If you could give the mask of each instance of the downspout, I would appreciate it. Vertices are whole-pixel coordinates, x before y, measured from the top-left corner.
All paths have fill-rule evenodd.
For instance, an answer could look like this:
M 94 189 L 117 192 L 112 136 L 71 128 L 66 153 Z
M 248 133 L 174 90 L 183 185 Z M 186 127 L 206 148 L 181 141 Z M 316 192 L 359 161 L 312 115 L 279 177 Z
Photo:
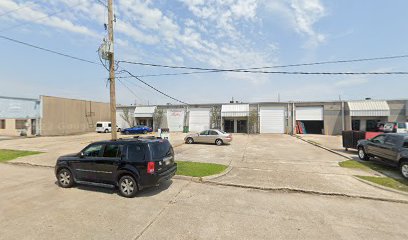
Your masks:
M 296 135 L 295 126 L 295 104 L 296 103 L 292 102 L 292 135 Z
M 344 101 L 341 102 L 342 112 L 342 131 L 345 131 L 345 105 Z

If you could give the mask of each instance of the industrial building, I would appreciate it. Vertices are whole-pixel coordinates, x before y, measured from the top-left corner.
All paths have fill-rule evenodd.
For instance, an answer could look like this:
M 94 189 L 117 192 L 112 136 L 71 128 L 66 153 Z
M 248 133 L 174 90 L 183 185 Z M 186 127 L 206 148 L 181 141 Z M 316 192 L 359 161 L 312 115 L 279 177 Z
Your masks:
M 51 136 L 77 134 L 88 132 L 95 131 L 96 122 L 101 121 L 110 121 L 110 107 L 109 103 L 105 103 L 90 101 L 47 96 L 41 96 L 37 99 L 9 97 L 0 97 L 0 135 L 13 136 L 32 136 L 36 135 Z
M 217 128 L 227 132 L 236 133 L 284 133 L 291 134 L 295 133 L 312 134 L 339 135 L 344 130 L 351 130 L 372 131 L 376 129 L 379 122 L 407 122 L 407 100 L 374 100 L 368 99 L 360 101 L 333 101 L 311 102 L 275 102 L 243 103 L 233 102 L 225 104 L 206 104 L 182 105 L 136 106 L 119 107 L 133 113 L 133 120 L 138 124 L 152 126 L 156 130 L 160 128 L 168 128 L 174 132 L 198 132 L 204 129 Z M 126 124 L 118 127 L 128 127 Z

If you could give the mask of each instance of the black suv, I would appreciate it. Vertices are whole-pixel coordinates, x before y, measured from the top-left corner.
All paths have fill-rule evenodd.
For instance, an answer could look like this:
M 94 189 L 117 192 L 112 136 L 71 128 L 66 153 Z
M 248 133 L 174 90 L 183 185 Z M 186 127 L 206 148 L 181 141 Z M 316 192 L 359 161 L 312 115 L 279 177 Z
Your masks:
M 402 134 L 390 133 L 388 134 L 381 134 L 371 139 L 367 140 L 360 140 L 357 145 L 358 151 L 358 155 L 361 160 L 368 160 L 372 157 L 377 157 L 386 161 L 394 166 L 398 166 L 403 177 L 408 179 L 408 134 Z
M 72 187 L 74 183 L 81 183 L 104 186 L 118 187 L 120 195 L 127 197 L 133 197 L 143 188 L 157 185 L 161 182 L 171 179 L 175 174 L 177 169 L 177 165 L 174 160 L 174 152 L 172 147 L 168 140 L 162 139 L 135 139 L 118 140 L 114 141 L 103 141 L 92 143 L 78 153 L 62 156 L 58 158 L 55 168 L 55 172 L 59 186 L 65 188 Z

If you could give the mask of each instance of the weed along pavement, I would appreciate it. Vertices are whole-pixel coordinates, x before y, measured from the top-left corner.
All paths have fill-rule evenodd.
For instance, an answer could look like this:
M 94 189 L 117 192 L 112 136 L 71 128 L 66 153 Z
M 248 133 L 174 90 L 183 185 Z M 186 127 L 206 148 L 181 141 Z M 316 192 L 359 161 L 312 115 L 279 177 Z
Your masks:
M 341 168 L 339 164 L 344 158 L 288 135 L 234 135 L 231 145 L 218 146 L 206 144 L 182 144 L 183 134 L 171 136 L 177 161 L 215 163 L 229 166 L 226 173 L 213 178 L 206 178 L 202 181 L 192 181 L 177 177 L 156 187 L 143 190 L 135 198 L 127 199 L 119 196 L 114 189 L 78 185 L 69 189 L 58 188 L 52 168 L 34 165 L 53 166 L 58 155 L 79 151 L 90 142 L 110 137 L 103 134 L 86 134 L 76 136 L 5 140 L 0 142 L 0 149 L 39 151 L 44 153 L 21 157 L 8 162 L 28 163 L 32 165 L 0 164 L 0 224 L 0 239 L 48 239 L 52 238 L 67 239 L 345 239 L 408 239 L 408 195 L 376 187 L 357 180 L 354 175 L 372 175 L 359 169 Z

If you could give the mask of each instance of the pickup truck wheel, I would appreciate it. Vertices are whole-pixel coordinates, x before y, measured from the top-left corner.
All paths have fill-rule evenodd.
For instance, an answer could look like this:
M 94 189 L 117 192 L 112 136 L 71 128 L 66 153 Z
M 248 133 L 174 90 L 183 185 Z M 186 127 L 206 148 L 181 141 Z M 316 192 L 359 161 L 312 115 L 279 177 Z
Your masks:
M 129 198 L 135 197 L 135 196 L 138 191 L 137 183 L 133 177 L 129 175 L 124 175 L 126 176 L 121 177 L 118 183 L 119 192 L 121 196 Z
M 401 163 L 400 166 L 400 171 L 403 177 L 407 179 L 408 179 L 408 161 L 405 161 Z
M 360 160 L 368 161 L 370 158 L 365 152 L 365 151 L 363 147 L 359 147 L 358 150 L 358 155 Z

